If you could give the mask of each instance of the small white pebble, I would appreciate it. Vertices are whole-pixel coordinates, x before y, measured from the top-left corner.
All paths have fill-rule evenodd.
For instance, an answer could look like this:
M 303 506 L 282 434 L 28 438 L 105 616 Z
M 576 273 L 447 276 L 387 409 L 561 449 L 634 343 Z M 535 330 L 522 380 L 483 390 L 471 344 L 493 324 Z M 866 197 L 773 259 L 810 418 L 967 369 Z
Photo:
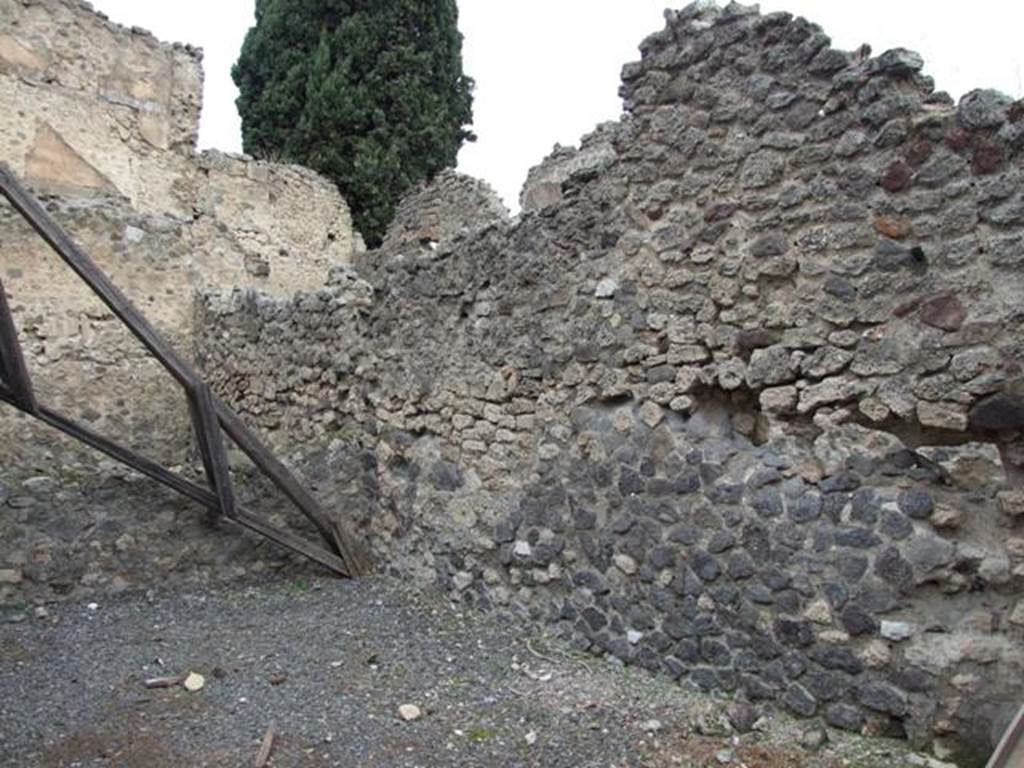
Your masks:
M 533 746 L 537 741 L 537 736 L 536 732 L 532 731 L 525 734 L 525 740 L 528 746 Z
M 190 692 L 196 692 L 202 689 L 205 685 L 205 677 L 202 675 L 194 672 L 190 672 L 183 682 L 183 686 Z
M 411 704 L 404 704 L 398 707 L 398 714 L 402 720 L 409 722 L 419 719 L 422 715 L 422 711 L 418 706 Z
M 98 603 L 94 602 L 89 602 L 86 607 L 90 611 L 97 611 L 99 607 Z

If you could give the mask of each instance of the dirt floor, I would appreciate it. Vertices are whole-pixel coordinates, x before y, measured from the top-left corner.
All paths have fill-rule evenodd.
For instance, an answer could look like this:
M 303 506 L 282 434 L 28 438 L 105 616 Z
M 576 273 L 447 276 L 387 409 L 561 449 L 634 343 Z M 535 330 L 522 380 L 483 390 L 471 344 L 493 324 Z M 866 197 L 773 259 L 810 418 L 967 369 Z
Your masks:
M 614 768 L 619 766 L 878 767 L 917 765 L 904 743 L 860 738 L 829 730 L 826 746 L 812 753 L 799 745 L 809 725 L 767 709 L 753 733 L 731 734 L 724 713 L 730 701 L 700 694 L 644 672 L 570 651 L 566 646 L 480 614 L 463 612 L 434 597 L 419 595 L 384 577 L 353 581 L 303 578 L 181 594 L 163 590 L 121 595 L 93 603 L 63 603 L 38 612 L 27 609 L 0 618 L 0 766 L 165 768 L 255 765 L 267 730 L 275 731 L 268 766 L 549 766 Z M 146 680 L 190 673 L 203 675 L 203 688 L 190 692 L 182 685 L 147 689 Z M 400 715 L 401 705 L 415 705 L 421 716 L 407 722 Z

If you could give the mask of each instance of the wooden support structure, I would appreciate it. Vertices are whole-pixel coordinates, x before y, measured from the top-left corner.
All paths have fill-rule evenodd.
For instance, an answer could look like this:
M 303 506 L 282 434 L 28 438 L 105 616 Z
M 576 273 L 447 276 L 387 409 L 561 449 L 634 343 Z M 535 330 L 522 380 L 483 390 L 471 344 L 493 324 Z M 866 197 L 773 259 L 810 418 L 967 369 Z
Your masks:
M 193 425 L 203 462 L 206 475 L 219 500 L 219 512 L 227 518 L 235 518 L 235 503 L 226 453 L 211 391 L 206 383 L 198 383 L 189 393 L 189 402 Z
M 80 425 L 36 401 L 6 295 L 0 283 L 0 401 L 5 402 L 201 504 L 222 517 L 324 565 L 339 574 L 354 577 L 367 573 L 371 565 L 365 548 L 344 522 L 326 513 L 306 489 L 227 405 L 217 399 L 203 380 L 59 226 L 36 199 L 25 190 L 5 166 L 0 163 L 0 192 L 54 251 L 65 261 L 186 391 L 192 423 L 210 489 L 203 488 L 152 461 Z M 329 547 L 319 547 L 264 522 L 235 502 L 224 440 L 226 434 L 316 527 Z
M 8 304 L 2 281 L 0 281 L 0 379 L 3 385 L 3 391 L 7 392 L 18 407 L 29 413 L 33 413 L 37 407 L 30 379 L 18 339 L 13 317 Z
M 1019 768 L 1024 765 L 1024 706 L 1022 706 L 1007 728 L 995 751 L 987 764 L 986 768 Z

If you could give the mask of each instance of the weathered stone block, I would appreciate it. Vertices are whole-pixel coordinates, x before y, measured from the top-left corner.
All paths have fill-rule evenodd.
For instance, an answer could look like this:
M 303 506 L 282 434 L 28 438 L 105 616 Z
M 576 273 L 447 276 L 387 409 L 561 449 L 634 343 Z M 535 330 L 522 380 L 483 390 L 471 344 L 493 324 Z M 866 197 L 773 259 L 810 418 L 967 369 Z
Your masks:
M 965 490 L 979 490 L 983 489 L 993 492 L 1006 482 L 1006 474 L 998 448 L 990 443 L 971 442 L 956 446 L 922 446 L 917 449 L 918 454 L 937 465 L 950 482 Z

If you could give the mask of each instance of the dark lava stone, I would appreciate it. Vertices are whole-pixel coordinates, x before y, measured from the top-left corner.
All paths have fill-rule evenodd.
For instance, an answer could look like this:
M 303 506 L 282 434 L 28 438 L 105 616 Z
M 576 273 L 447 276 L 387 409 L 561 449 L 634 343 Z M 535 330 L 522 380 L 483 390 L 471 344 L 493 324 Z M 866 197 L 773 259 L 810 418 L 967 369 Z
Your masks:
M 931 494 L 925 491 L 918 489 L 909 489 L 901 492 L 898 497 L 897 502 L 899 509 L 905 514 L 911 518 L 918 519 L 923 519 L 929 517 L 934 508 L 934 503 Z
M 806 647 L 814 643 L 814 633 L 809 621 L 780 618 L 774 622 L 774 630 L 776 638 L 781 642 L 787 645 L 799 647 Z
M 858 605 L 854 604 L 848 604 L 842 611 L 840 616 L 843 627 L 851 636 L 856 636 L 875 633 L 878 628 L 878 623 L 871 614 Z
M 836 728 L 856 733 L 860 733 L 864 727 L 865 721 L 864 713 L 855 706 L 841 703 L 829 705 L 825 711 L 825 719 L 826 723 Z
M 891 510 L 887 510 L 882 513 L 881 519 L 880 532 L 892 539 L 897 540 L 903 540 L 910 536 L 913 532 L 913 525 L 909 519 L 903 514 L 899 512 Z
M 878 545 L 882 542 L 877 535 L 869 529 L 861 528 L 852 528 L 838 531 L 835 533 L 835 544 L 838 546 L 863 549 L 868 549 Z
M 799 716 L 810 717 L 814 715 L 817 710 L 817 701 L 809 691 L 798 683 L 791 683 L 783 696 L 782 701 L 785 706 L 791 711 Z

